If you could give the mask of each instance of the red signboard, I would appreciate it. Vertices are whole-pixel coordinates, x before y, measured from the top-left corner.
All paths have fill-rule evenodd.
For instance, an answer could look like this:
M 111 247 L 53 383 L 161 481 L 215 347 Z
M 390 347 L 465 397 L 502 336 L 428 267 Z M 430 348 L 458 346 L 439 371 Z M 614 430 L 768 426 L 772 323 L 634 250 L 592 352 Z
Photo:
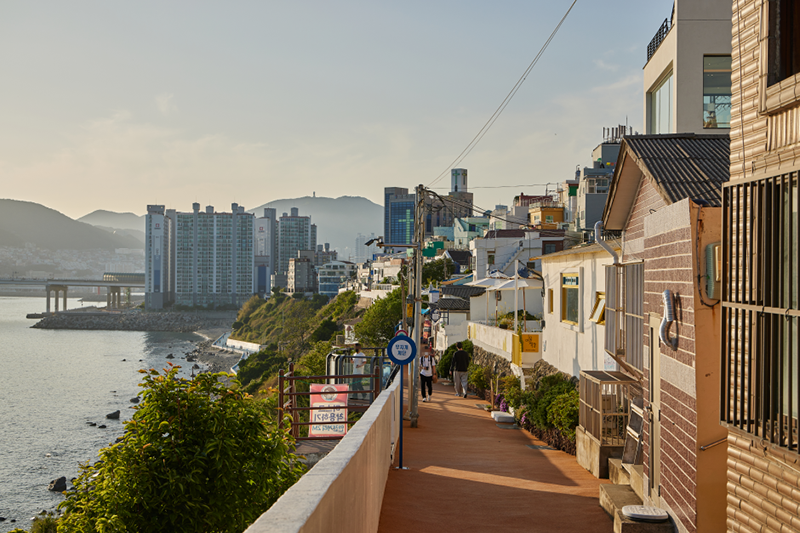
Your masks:
M 345 435 L 347 431 L 347 419 L 348 413 L 347 406 L 349 386 L 345 384 L 310 384 L 310 393 L 319 393 L 310 395 L 311 419 L 312 424 L 309 428 L 309 437 L 318 436 L 338 436 Z

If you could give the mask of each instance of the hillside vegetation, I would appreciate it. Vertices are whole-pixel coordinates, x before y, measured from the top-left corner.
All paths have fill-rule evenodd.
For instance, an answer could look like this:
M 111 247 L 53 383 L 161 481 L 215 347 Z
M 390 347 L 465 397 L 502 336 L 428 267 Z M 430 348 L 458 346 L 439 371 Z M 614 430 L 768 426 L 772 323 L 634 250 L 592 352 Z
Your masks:
M 280 292 L 274 292 L 267 301 L 255 296 L 244 304 L 232 326 L 231 338 L 266 345 L 260 352 L 251 356 L 240 365 L 238 377 L 247 390 L 254 392 L 263 384 L 270 384 L 280 368 L 287 366 L 289 360 L 300 361 L 306 356 L 329 347 L 329 342 L 337 332 L 343 331 L 346 320 L 358 317 L 361 313 L 354 307 L 358 299 L 354 292 L 349 291 L 339 295 L 328 304 L 324 296 L 316 295 L 311 299 L 290 297 Z

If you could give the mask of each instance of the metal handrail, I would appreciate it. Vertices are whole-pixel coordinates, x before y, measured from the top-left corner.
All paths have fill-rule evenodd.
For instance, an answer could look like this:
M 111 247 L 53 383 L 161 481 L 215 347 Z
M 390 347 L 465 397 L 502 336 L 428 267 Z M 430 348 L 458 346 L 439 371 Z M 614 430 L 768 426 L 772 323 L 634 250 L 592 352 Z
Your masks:
M 726 436 L 712 443 L 702 446 L 701 445 L 699 450 L 704 451 L 711 448 L 723 443 L 727 441 L 727 436 Z
M 669 32 L 671 28 L 670 20 L 666 18 L 647 47 L 647 60 L 648 62 L 655 53 Z

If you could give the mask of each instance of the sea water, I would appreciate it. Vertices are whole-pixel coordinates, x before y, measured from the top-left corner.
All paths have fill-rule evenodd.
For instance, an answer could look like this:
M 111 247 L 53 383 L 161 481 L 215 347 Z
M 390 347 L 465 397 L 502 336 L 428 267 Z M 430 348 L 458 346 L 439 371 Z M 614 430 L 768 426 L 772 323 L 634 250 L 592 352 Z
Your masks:
M 44 510 L 53 511 L 65 496 L 47 490 L 49 482 L 64 475 L 69 480 L 79 474 L 79 463 L 96 460 L 98 449 L 108 445 L 123 433 L 123 421 L 132 418 L 131 400 L 141 391 L 139 369 L 164 368 L 169 361 L 182 366 L 181 375 L 189 377 L 192 364 L 179 359 L 202 338 L 193 334 L 150 332 L 54 330 L 31 329 L 36 320 L 25 319 L 27 313 L 44 312 L 45 298 L 0 297 L 0 516 L 7 519 L 0 523 L 2 533 L 18 527 L 29 529 L 32 517 Z M 120 420 L 107 420 L 105 414 L 121 410 Z M 78 300 L 69 300 L 68 309 L 82 306 Z M 174 359 L 165 358 L 172 352 Z

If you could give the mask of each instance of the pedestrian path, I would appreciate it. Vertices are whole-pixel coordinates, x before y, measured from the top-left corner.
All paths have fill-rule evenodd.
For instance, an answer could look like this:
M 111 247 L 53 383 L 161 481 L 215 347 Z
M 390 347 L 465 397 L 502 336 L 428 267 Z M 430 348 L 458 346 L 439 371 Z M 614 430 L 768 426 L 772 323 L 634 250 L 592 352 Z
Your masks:
M 419 402 L 419 427 L 411 429 L 408 421 L 404 422 L 404 464 L 409 470 L 391 469 L 384 494 L 379 533 L 436 532 L 553 532 L 610 533 L 613 528 L 612 520 L 599 505 L 599 485 L 608 481 L 598 480 L 580 466 L 573 456 L 551 449 L 526 431 L 496 424 L 487 412 L 476 406 L 484 403 L 471 394 L 467 399 L 454 396 L 453 387 L 435 384 L 432 402 Z

